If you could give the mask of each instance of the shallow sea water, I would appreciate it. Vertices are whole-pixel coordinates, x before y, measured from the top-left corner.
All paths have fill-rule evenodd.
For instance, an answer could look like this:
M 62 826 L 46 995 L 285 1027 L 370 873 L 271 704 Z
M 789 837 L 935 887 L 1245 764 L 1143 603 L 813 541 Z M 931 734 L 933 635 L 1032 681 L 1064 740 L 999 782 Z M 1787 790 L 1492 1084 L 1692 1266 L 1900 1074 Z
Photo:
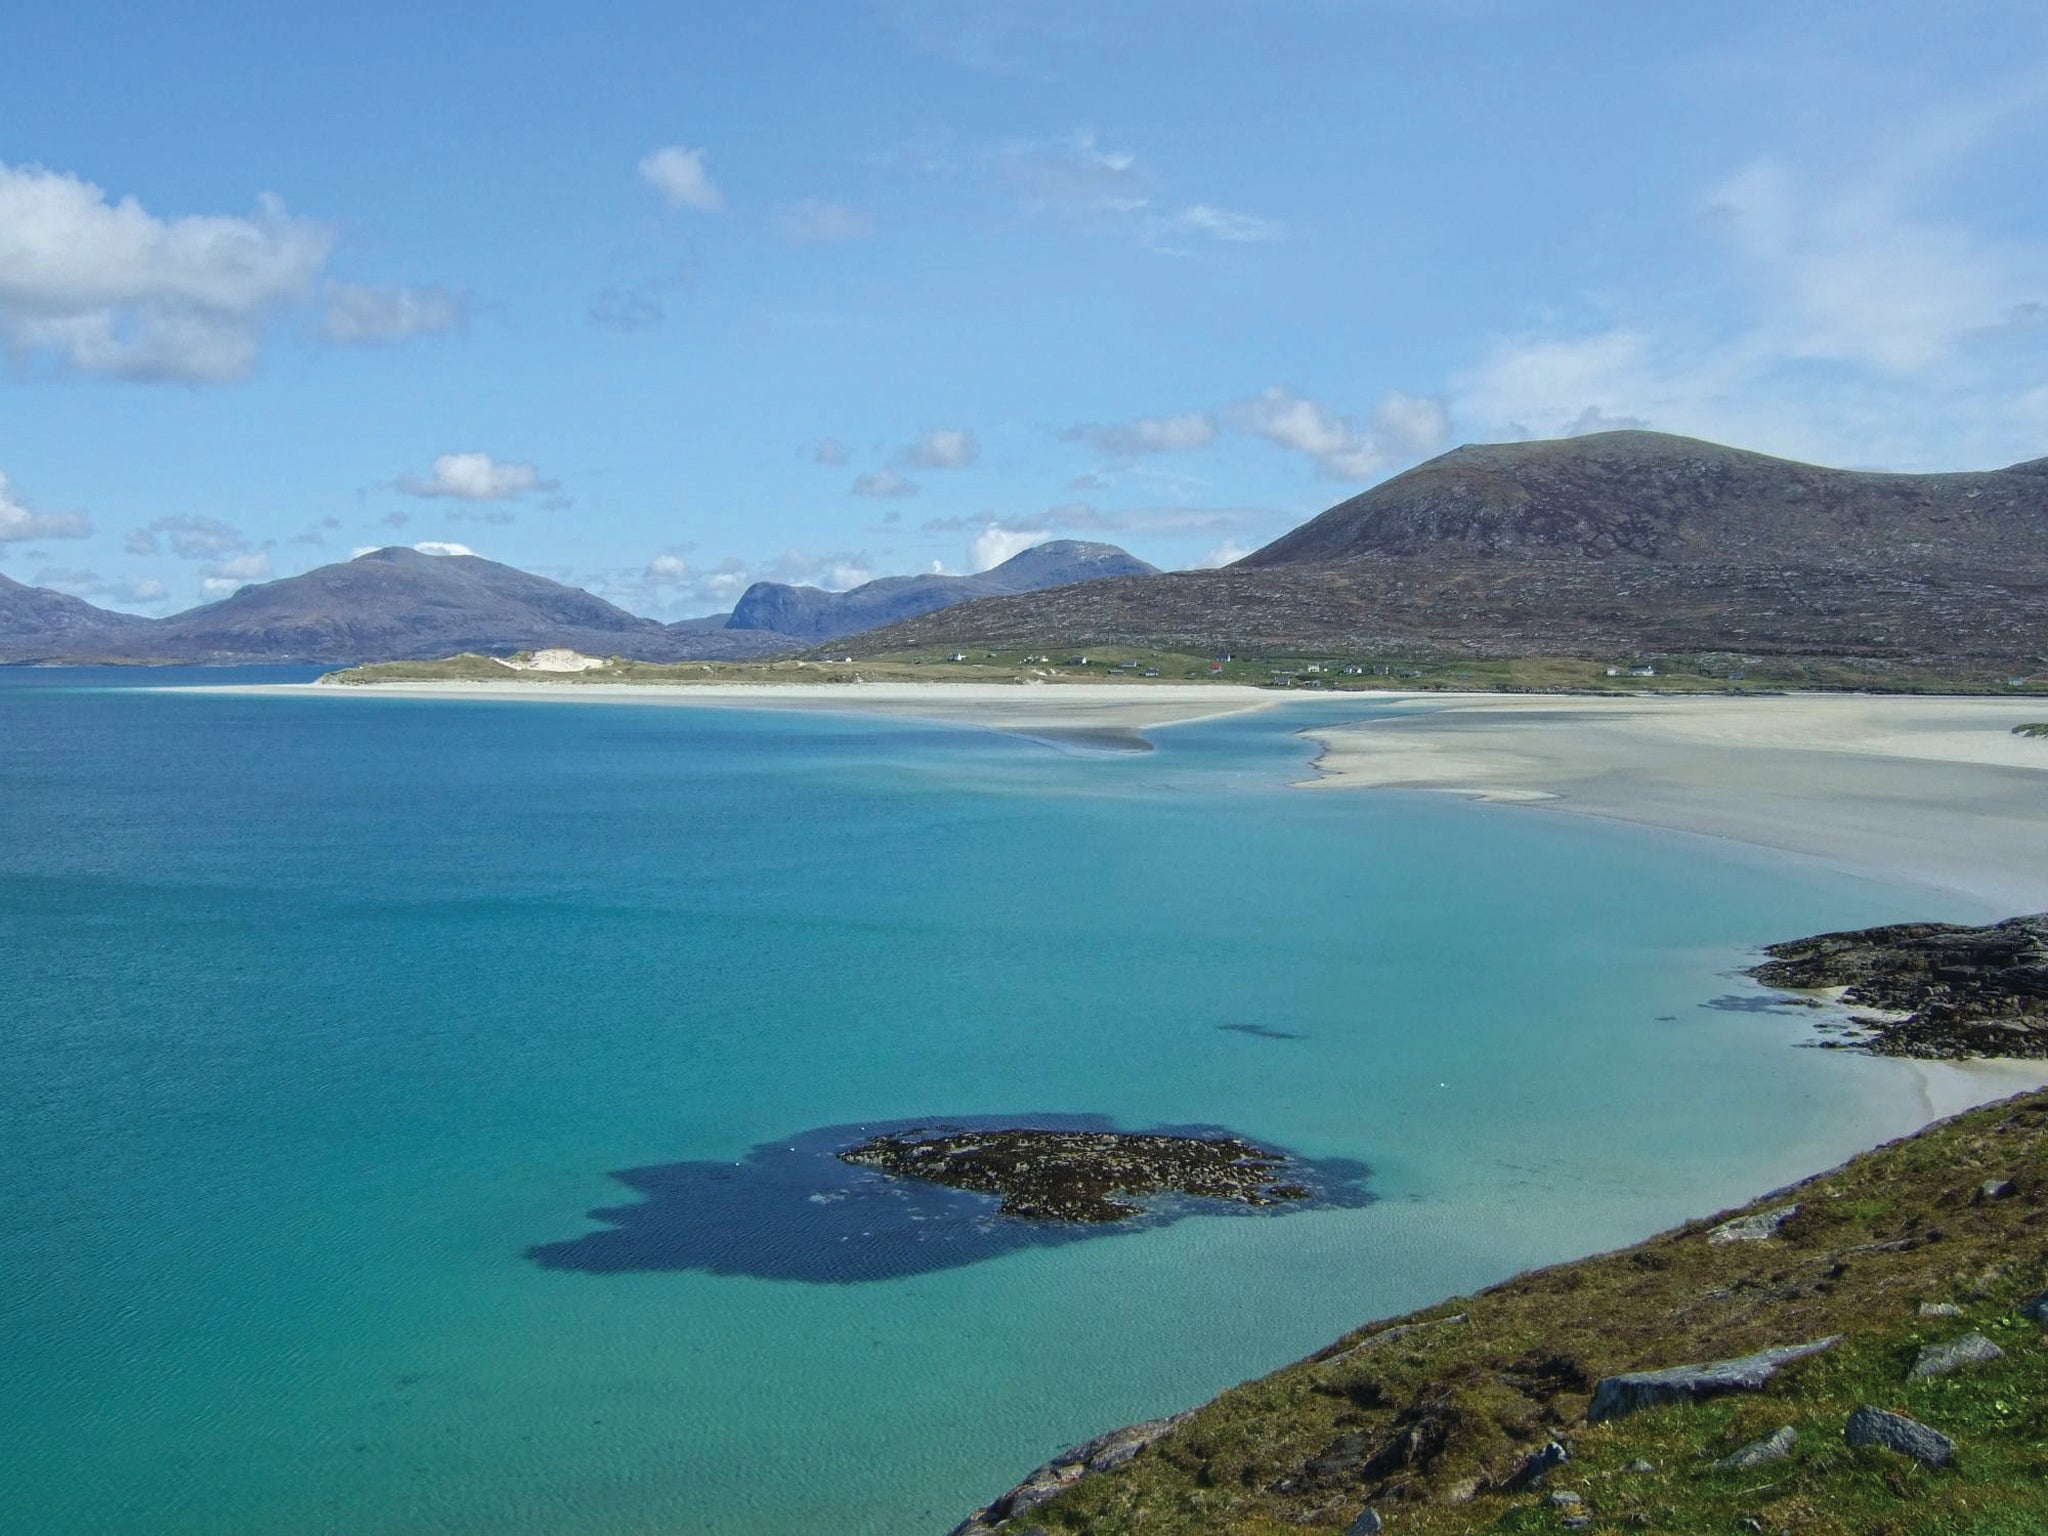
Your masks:
M 1110 754 L 911 722 L 786 713 L 399 699 L 253 698 L 134 688 L 178 675 L 0 671 L 0 1511 L 42 1536 L 640 1536 L 935 1535 L 1063 1443 L 1184 1405 L 1313 1349 L 1348 1326 L 1721 1208 L 1921 1119 L 1910 1069 L 1815 1049 L 1802 1019 L 1712 1002 L 1755 992 L 1730 974 L 1757 943 L 1828 927 L 1917 916 L 1982 916 L 1946 900 L 1715 843 L 1422 795 L 1293 792 L 1313 754 L 1293 731 L 1344 706 L 1303 705 L 1156 732 L 1157 752 Z M 1101 1116 L 1126 1129 L 1201 1123 L 1369 1170 L 1371 1200 L 1275 1214 L 1193 1214 L 1083 1241 L 994 1244 L 935 1263 L 831 1263 L 824 1245 L 862 1238 L 821 1200 L 815 1233 L 791 1193 L 819 1128 L 964 1116 Z M 675 1263 L 549 1264 L 640 1197 L 616 1171 L 733 1166 L 740 1194 L 700 1207 L 728 1229 Z M 916 1219 L 982 1220 L 973 1197 L 949 1197 Z

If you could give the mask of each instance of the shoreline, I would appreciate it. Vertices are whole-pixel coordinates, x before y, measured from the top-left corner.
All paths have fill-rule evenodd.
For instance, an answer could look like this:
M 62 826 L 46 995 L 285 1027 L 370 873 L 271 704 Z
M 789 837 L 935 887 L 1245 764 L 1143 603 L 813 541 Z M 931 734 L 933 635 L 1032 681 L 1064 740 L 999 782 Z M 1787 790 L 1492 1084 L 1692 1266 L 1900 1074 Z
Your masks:
M 1236 684 L 1099 682 L 1048 684 L 934 682 L 637 684 L 527 681 L 477 682 L 447 680 L 345 686 L 320 683 L 245 684 L 178 688 L 175 692 L 248 697 L 311 698 L 399 698 L 467 701 L 795 711 L 811 713 L 870 715 L 1005 732 L 1064 747 L 1119 753 L 1151 751 L 1147 731 L 1274 708 L 1286 695 Z
M 2011 734 L 2045 713 L 2037 700 L 1941 696 L 1803 694 L 1772 697 L 1674 696 L 1543 698 L 1515 695 L 1390 700 L 1391 712 L 1371 720 L 1309 727 L 1300 733 L 1319 744 L 1315 777 L 1300 786 L 1325 792 L 1366 789 L 1452 793 L 1490 804 L 1532 807 L 1740 843 L 1820 861 L 1851 872 L 1967 898 L 2002 917 L 2048 907 L 2048 742 Z

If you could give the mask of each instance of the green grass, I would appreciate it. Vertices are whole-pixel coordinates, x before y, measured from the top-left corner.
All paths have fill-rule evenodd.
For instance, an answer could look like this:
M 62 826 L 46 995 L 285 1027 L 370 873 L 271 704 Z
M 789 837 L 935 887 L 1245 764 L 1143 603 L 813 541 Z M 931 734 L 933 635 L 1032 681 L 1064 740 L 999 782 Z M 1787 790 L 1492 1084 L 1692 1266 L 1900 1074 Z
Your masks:
M 2023 737 L 2048 739 L 2048 723 L 2028 723 L 2013 727 L 2012 733 Z
M 1802 1209 L 1771 1242 L 1709 1245 L 1701 1221 L 1627 1250 L 1539 1271 L 1397 1321 L 1466 1316 L 1347 1356 L 1339 1352 L 1385 1330 L 1370 1324 L 1312 1358 L 1221 1395 L 1180 1429 L 1113 1473 L 1093 1477 L 1010 1527 L 1066 1536 L 1266 1536 L 1341 1529 L 1369 1503 L 1395 1536 L 1557 1532 L 1561 1514 L 1543 1501 L 1553 1488 L 1580 1493 L 1593 1531 L 1655 1531 L 1677 1536 L 1757 1530 L 1814 1536 L 2038 1536 L 2048 1528 L 2048 1336 L 2016 1307 L 2048 1285 L 2048 1093 L 1972 1113 L 1864 1157 L 1749 1209 L 1798 1201 Z M 1787 1368 L 1765 1392 L 1648 1411 L 1592 1427 L 1583 1418 L 1593 1381 L 1618 1371 L 1716 1359 L 1840 1332 L 1838 1349 Z M 1841 1437 L 1847 1415 L 1866 1401 L 1922 1420 L 1958 1442 L 1957 1465 L 1932 1473 L 1888 1452 L 1851 1452 Z M 1998 1342 L 2006 1358 L 1947 1378 L 1911 1383 L 1907 1373 L 1920 1347 L 1976 1330 Z M 1473 1479 L 1499 1480 L 1548 1437 L 1564 1439 L 1574 1457 L 1539 1494 L 1472 1493 Z M 1712 1461 L 1789 1423 L 1800 1436 L 1790 1459 L 1746 1472 L 1717 1472 Z M 1305 1468 L 1347 1435 L 1379 1462 L 1303 1486 Z M 1987 1203 L 1976 1191 L 1987 1177 L 2015 1177 L 2019 1195 Z M 1963 1306 L 1960 1318 L 1921 1318 L 1917 1305 L 1938 1299 Z

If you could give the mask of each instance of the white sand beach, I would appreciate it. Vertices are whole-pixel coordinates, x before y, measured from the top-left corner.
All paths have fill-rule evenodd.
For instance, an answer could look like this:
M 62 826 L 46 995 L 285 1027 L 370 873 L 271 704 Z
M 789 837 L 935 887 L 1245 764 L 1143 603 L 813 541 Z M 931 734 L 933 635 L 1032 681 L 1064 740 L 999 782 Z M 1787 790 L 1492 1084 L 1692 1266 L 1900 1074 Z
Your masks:
M 606 684 L 509 680 L 503 683 L 451 681 L 380 683 L 363 687 L 308 684 L 233 685 L 214 691 L 259 695 L 348 699 L 410 697 L 532 703 L 599 703 L 649 706 L 760 709 L 863 713 L 918 719 L 1112 747 L 1144 749 L 1143 731 L 1271 707 L 1283 696 L 1269 690 L 1237 685 L 1172 683 L 1065 683 L 1030 685 L 994 683 L 830 683 Z
M 1554 696 L 1404 697 L 1389 717 L 1312 729 L 1322 748 L 1314 788 L 1435 790 L 1718 837 L 1822 859 L 1836 865 L 1964 896 L 2005 914 L 2048 908 L 2048 740 L 2015 736 L 2013 726 L 2048 719 L 2048 704 L 2032 699 L 1818 695 L 1768 697 L 1668 696 L 1563 698 Z

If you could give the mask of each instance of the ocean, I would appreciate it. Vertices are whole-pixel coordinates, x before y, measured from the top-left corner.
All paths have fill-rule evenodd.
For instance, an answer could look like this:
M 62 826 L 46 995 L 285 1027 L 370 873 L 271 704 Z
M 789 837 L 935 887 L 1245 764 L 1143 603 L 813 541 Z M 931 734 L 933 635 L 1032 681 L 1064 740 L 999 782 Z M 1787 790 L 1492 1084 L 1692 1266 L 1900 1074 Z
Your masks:
M 1297 792 L 1314 753 L 1300 726 L 1376 707 L 1323 701 L 1156 731 L 1153 753 L 1104 753 L 988 732 L 841 715 L 424 699 L 243 697 L 164 685 L 311 675 L 0 670 L 0 1507 L 6 1528 L 46 1536 L 910 1536 L 941 1532 L 1064 1443 L 1181 1407 L 1308 1352 L 1352 1325 L 1721 1209 L 1920 1121 L 1913 1068 L 1832 1051 L 1735 973 L 1757 944 L 1827 928 L 1921 916 L 1987 917 L 1944 899 L 1725 844 L 1423 794 Z M 1223 1128 L 1340 1170 L 1352 1197 L 1257 1214 L 1175 1205 L 1128 1230 L 1016 1229 L 974 1196 L 884 1197 L 829 1155 L 860 1126 L 971 1120 Z

